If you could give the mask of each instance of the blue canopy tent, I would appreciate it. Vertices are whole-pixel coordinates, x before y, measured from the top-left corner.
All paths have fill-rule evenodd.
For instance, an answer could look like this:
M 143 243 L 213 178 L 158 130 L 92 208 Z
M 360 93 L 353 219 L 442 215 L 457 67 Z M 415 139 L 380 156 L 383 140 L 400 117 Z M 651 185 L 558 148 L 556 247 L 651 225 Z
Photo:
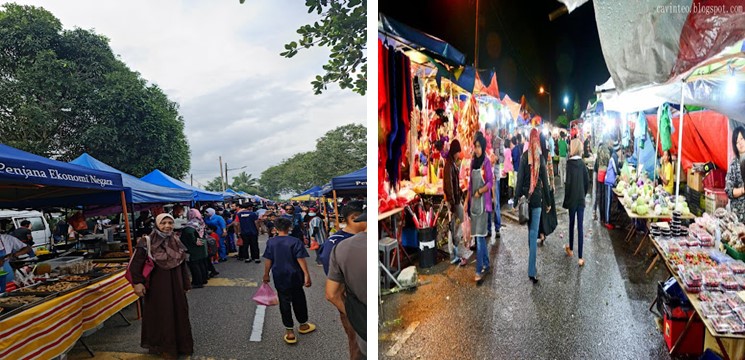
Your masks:
M 126 191 L 121 174 L 93 169 L 49 159 L 44 157 L 22 151 L 0 143 L 0 208 L 11 208 L 74 207 L 94 205 L 110 205 L 119 204 L 126 213 Z M 130 254 L 132 251 L 132 246 L 129 220 L 125 217 L 125 228 Z
M 297 201 L 307 201 L 311 199 L 312 198 L 317 197 L 319 197 L 314 194 L 318 193 L 321 189 L 321 187 L 317 186 L 315 186 L 297 195 L 290 198 L 290 200 Z
M 189 191 L 155 185 L 144 181 L 134 176 L 127 174 L 104 163 L 98 160 L 86 153 L 83 154 L 69 163 L 79 165 L 88 168 L 120 174 L 125 188 L 126 202 L 134 204 L 136 210 L 143 210 L 157 204 L 176 203 L 191 203 L 192 197 L 192 193 Z M 91 214 L 103 214 L 120 212 L 121 210 L 117 208 L 106 208 L 91 212 L 87 212 Z
M 0 208 L 24 208 L 56 206 L 65 207 L 74 207 L 90 205 L 117 204 L 121 201 L 120 191 L 125 190 L 122 181 L 122 177 L 118 174 L 90 169 L 50 159 L 13 148 L 0 143 Z
M 363 167 L 362 169 L 343 175 L 332 178 L 329 189 L 325 185 L 323 189 L 325 195 L 330 191 L 333 196 L 337 229 L 339 224 L 338 211 L 338 206 L 337 195 L 365 194 L 367 187 L 367 167 Z
M 141 180 L 155 185 L 177 189 L 192 191 L 192 197 L 194 202 L 203 201 L 223 201 L 224 199 L 222 193 L 207 191 L 193 186 L 176 179 L 168 175 L 157 169 L 141 178 Z
M 447 63 L 455 65 L 465 65 L 465 55 L 447 42 L 427 34 L 393 19 L 379 12 L 378 17 L 378 31 L 386 37 L 393 37 L 396 41 L 400 42 L 429 56 Z

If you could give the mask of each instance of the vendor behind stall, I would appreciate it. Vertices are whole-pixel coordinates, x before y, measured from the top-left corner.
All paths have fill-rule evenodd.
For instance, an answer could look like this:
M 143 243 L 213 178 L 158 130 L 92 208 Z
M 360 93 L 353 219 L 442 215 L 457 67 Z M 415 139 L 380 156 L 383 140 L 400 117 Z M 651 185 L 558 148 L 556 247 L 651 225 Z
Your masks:
M 741 171 L 742 161 L 745 157 L 745 128 L 738 126 L 733 130 L 732 141 L 732 146 L 735 157 L 730 162 L 726 177 L 726 183 L 725 190 L 730 201 L 730 208 L 737 216 L 741 223 L 745 223 L 745 182 Z
M 13 236 L 5 234 L 0 234 L 0 266 L 2 270 L 8 273 L 0 287 L 4 288 L 5 283 L 12 281 L 14 279 L 13 270 L 10 266 L 9 261 L 21 255 L 29 253 L 31 251 L 31 247 L 25 244 Z
M 20 222 L 20 227 L 15 230 L 10 234 L 22 242 L 32 248 L 34 244 L 31 228 L 31 222 L 28 220 L 24 220 Z M 32 249 L 29 256 L 35 256 Z

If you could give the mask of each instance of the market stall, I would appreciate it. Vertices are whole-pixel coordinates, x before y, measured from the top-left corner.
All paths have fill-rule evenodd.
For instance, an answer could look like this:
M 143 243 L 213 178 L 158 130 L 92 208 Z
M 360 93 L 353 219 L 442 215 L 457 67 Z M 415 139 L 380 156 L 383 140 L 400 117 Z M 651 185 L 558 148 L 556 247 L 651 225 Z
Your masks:
M 170 176 L 155 168 L 155 170 L 139 179 L 143 181 L 156 185 L 176 189 L 190 191 L 192 192 L 192 202 L 216 201 L 220 202 L 224 200 L 224 196 L 220 193 L 203 190 L 185 183 Z
M 34 267 L 27 266 L 15 271 L 15 282 L 20 288 L 0 294 L 0 358 L 16 359 L 37 358 L 54 358 L 62 355 L 84 336 L 92 332 L 106 320 L 137 299 L 130 285 L 123 277 L 124 262 L 112 263 L 101 261 L 97 264 L 82 261 L 82 257 L 62 257 L 47 261 Z M 70 207 L 117 204 L 127 211 L 126 189 L 120 174 L 96 170 L 53 160 L 31 154 L 0 144 L 0 208 L 14 208 L 60 206 Z M 132 249 L 129 222 L 124 220 L 129 250 L 128 255 Z
M 365 196 L 367 187 L 367 167 L 363 167 L 363 168 L 350 173 L 332 178 L 329 188 L 324 187 L 325 195 L 331 193 L 334 205 L 335 225 L 337 229 L 340 229 L 339 224 L 340 224 L 338 206 L 338 198 L 342 196 L 357 195 Z
M 97 330 L 104 322 L 138 299 L 129 283 L 124 277 L 123 269 L 100 281 L 87 284 L 83 283 L 74 291 L 58 296 L 53 293 L 44 297 L 38 296 L 32 298 L 48 299 L 41 302 L 31 299 L 30 307 L 12 316 L 4 316 L 0 311 L 0 359 L 53 359 L 65 354 L 83 337 Z M 14 307 L 1 307 L 10 299 L 28 298 L 30 296 L 18 295 L 0 297 L 0 309 L 7 310 Z

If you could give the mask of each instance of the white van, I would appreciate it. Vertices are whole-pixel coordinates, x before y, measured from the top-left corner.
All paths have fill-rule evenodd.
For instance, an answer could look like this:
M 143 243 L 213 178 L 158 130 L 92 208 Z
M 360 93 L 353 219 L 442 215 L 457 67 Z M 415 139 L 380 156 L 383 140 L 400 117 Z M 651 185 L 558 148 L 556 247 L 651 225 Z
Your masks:
M 24 211 L 0 210 L 0 230 L 4 233 L 10 233 L 12 230 L 20 227 L 20 223 L 24 220 L 29 220 L 31 224 L 32 235 L 34 240 L 34 247 L 45 246 L 49 244 L 52 237 L 52 233 L 48 223 L 41 212 L 37 211 Z

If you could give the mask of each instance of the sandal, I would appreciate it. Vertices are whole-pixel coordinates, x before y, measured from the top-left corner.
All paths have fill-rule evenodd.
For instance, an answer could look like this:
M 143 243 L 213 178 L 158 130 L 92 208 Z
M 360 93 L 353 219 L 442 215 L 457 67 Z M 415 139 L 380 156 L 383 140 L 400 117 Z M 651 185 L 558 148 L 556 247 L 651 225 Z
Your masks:
M 569 245 L 565 244 L 564 247 L 564 249 L 568 257 L 573 257 L 573 252 L 569 247 Z
M 304 330 L 302 328 L 303 325 L 301 325 L 298 329 L 299 333 L 302 334 L 307 334 L 312 332 L 316 330 L 316 325 L 315 325 L 311 323 L 305 323 L 307 324 L 303 324 L 308 326 L 308 328 Z
M 583 267 L 585 263 L 584 259 L 579 259 L 578 264 L 581 267 Z
M 289 333 L 285 333 L 284 337 L 283 337 L 285 342 L 288 344 L 293 344 L 297 343 L 297 337 L 292 333 L 293 338 L 291 340 L 289 337 L 290 334 Z

